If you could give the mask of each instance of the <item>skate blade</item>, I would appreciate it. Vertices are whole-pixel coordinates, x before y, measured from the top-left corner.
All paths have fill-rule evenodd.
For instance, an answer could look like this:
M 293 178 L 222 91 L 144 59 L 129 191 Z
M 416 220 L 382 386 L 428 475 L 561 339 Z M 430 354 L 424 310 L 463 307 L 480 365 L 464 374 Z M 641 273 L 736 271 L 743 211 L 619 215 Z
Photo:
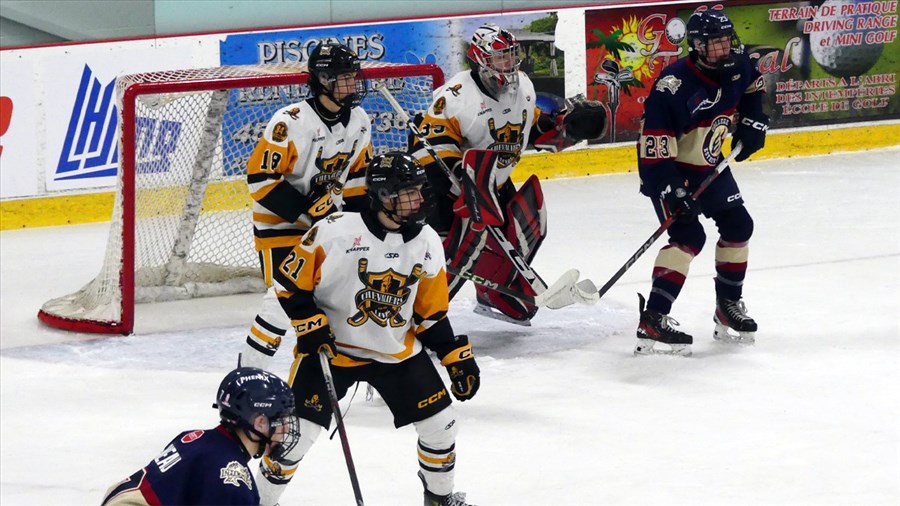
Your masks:
M 668 355 L 688 357 L 692 355 L 691 345 L 686 344 L 671 344 L 659 343 L 651 339 L 638 339 L 638 343 L 634 350 L 634 356 L 647 355 Z M 656 348 L 655 344 L 661 344 L 670 348 Z
M 473 312 L 478 315 L 521 326 L 528 327 L 532 326 L 530 320 L 518 320 L 510 317 L 484 304 L 476 303 L 476 305 L 473 309 Z
M 735 331 L 729 327 L 721 324 L 716 324 L 713 336 L 716 341 L 730 344 L 747 345 L 751 345 L 755 344 L 755 332 L 741 332 Z

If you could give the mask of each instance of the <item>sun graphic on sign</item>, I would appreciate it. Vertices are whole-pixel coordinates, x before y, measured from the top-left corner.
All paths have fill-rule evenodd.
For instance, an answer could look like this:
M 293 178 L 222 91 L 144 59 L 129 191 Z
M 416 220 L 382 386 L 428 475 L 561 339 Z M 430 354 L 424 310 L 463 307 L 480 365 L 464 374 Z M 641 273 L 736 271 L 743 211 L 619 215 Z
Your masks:
M 622 19 L 622 27 L 613 26 L 611 30 L 622 30 L 622 35 L 620 41 L 628 44 L 633 50 L 624 49 L 621 53 L 621 58 L 620 63 L 622 67 L 630 67 L 634 74 L 635 78 L 642 81 L 646 77 L 652 77 L 652 73 L 649 67 L 649 60 L 647 56 L 643 56 L 641 52 L 648 53 L 652 49 L 651 45 L 642 43 L 638 33 L 640 26 L 639 20 L 633 16 L 629 19 Z M 655 35 L 648 25 L 643 36 L 643 40 L 651 40 Z

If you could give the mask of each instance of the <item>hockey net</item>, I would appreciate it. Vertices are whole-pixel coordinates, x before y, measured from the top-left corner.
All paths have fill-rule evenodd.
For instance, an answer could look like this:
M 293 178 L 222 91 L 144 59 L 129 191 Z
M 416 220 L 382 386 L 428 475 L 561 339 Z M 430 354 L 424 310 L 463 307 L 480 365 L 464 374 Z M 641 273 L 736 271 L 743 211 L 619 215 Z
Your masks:
M 280 108 L 310 97 L 304 66 L 282 64 L 223 67 L 120 76 L 116 84 L 119 121 L 118 182 L 104 264 L 99 275 L 77 292 L 45 302 L 37 317 L 50 326 L 72 331 L 129 334 L 134 328 L 134 303 L 165 301 L 265 290 L 252 235 L 251 200 L 246 183 L 246 162 L 271 116 Z M 362 105 L 372 120 L 372 139 L 376 154 L 393 149 L 406 150 L 408 129 L 373 86 L 381 80 L 411 116 L 428 108 L 434 89 L 443 84 L 443 74 L 438 66 L 365 62 L 361 74 L 370 90 Z

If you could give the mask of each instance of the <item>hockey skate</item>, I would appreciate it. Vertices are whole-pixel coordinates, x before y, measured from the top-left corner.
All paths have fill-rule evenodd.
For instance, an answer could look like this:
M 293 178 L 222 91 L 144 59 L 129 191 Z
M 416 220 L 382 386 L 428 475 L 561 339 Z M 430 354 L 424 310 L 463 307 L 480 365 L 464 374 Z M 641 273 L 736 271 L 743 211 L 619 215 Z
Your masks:
M 418 475 L 423 484 L 424 492 L 424 506 L 475 506 L 465 501 L 466 494 L 461 492 L 456 492 L 443 496 L 439 496 L 428 491 L 425 485 L 425 479 L 421 471 L 418 474 Z
M 475 314 L 486 317 L 526 327 L 530 327 L 531 323 L 529 319 L 517 319 L 507 315 L 494 307 L 488 301 L 481 299 L 480 294 L 476 298 L 476 304 L 473 310 Z
M 715 328 L 714 333 L 714 339 L 721 342 L 750 345 L 755 343 L 755 333 L 757 329 L 757 322 L 747 315 L 745 304 L 741 299 L 733 300 L 717 298 L 716 309 L 714 315 Z
M 692 356 L 691 345 L 694 339 L 689 334 L 673 329 L 680 324 L 669 316 L 645 308 L 645 298 L 639 293 L 639 302 L 640 322 L 636 333 L 638 342 L 634 350 L 634 355 L 648 355 L 657 354 L 687 356 Z M 655 348 L 656 343 L 663 343 L 669 348 Z

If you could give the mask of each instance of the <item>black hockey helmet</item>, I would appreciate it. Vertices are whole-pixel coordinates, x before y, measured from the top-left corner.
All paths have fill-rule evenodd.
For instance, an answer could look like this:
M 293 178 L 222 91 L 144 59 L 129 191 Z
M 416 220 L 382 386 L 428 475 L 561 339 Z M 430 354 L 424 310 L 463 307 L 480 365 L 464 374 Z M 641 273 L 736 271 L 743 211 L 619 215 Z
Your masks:
M 734 28 L 733 22 L 719 9 L 700 8 L 691 15 L 687 23 L 686 34 L 689 54 L 695 61 L 699 60 L 706 66 L 711 68 L 728 69 L 734 66 L 736 62 L 735 55 L 743 53 L 743 46 Z M 698 48 L 702 47 L 704 53 L 708 53 L 708 44 L 710 39 L 716 39 L 728 36 L 730 43 L 730 50 L 729 54 L 713 63 L 706 62 L 706 56 L 699 52 Z
M 358 56 L 345 45 L 333 42 L 324 41 L 316 45 L 310 55 L 307 66 L 310 74 L 308 84 L 315 97 L 323 94 L 344 108 L 351 108 L 359 105 L 365 97 L 367 90 L 366 82 L 360 79 L 356 80 L 356 92 L 337 101 L 334 96 L 334 86 L 339 75 L 351 73 L 358 76 L 361 66 Z
M 271 444 L 277 425 L 285 424 L 287 429 L 281 444 L 293 444 L 299 435 L 291 432 L 296 429 L 296 421 L 293 416 L 295 402 L 293 393 L 289 385 L 279 377 L 262 369 L 250 367 L 239 367 L 227 374 L 220 384 L 213 408 L 218 408 L 222 424 L 232 428 L 241 428 L 256 435 L 261 443 L 259 453 L 263 451 L 265 444 Z M 268 417 L 270 429 L 266 435 L 254 428 L 254 421 L 260 414 Z
M 401 228 L 410 229 L 422 227 L 426 223 L 427 206 L 430 201 L 430 191 L 425 169 L 416 159 L 406 153 L 398 151 L 391 151 L 375 156 L 369 164 L 365 175 L 371 210 L 384 212 L 393 221 L 401 225 Z M 396 214 L 404 204 L 400 199 L 400 194 L 404 189 L 420 187 L 422 200 L 417 211 L 407 216 L 403 216 Z M 386 202 L 391 202 L 391 210 L 385 207 Z

